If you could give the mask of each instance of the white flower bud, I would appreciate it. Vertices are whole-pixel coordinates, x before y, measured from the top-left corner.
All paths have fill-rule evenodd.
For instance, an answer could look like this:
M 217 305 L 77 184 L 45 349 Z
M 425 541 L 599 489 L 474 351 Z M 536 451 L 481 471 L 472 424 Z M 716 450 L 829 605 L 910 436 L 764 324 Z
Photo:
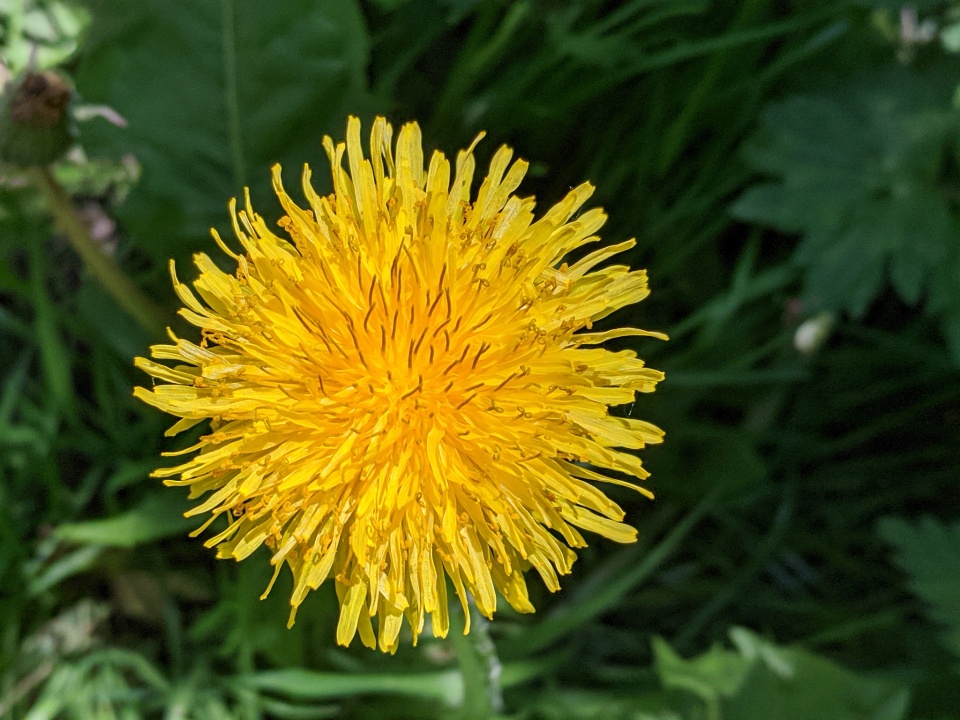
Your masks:
M 832 313 L 822 312 L 817 315 L 803 322 L 797 329 L 794 336 L 794 346 L 801 354 L 810 355 L 819 349 L 828 338 L 834 322 Z

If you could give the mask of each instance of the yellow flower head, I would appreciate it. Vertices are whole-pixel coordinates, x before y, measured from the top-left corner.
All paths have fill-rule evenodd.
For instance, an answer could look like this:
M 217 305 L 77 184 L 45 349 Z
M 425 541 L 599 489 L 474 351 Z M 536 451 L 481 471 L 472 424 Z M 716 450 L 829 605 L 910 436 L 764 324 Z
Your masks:
M 364 644 L 393 652 L 406 616 L 415 642 L 429 613 L 435 636 L 448 633 L 447 577 L 465 609 L 469 592 L 483 616 L 494 614 L 498 592 L 518 612 L 533 612 L 523 574 L 532 566 L 552 592 L 559 588 L 558 575 L 569 573 L 585 529 L 619 542 L 634 542 L 637 533 L 595 483 L 614 483 L 649 492 L 609 473 L 646 478 L 638 457 L 624 450 L 661 442 L 663 431 L 638 419 L 610 416 L 607 407 L 631 402 L 663 378 L 629 351 L 611 352 L 596 346 L 609 338 L 660 334 L 631 328 L 589 333 L 592 323 L 648 295 L 646 274 L 621 265 L 596 266 L 635 244 L 631 241 L 595 250 L 570 266 L 560 261 L 574 249 L 595 241 L 606 216 L 599 208 L 577 214 L 594 189 L 583 183 L 536 220 L 533 199 L 514 196 L 528 165 L 500 147 L 472 203 L 473 147 L 458 154 L 454 169 L 443 154 L 435 151 L 426 170 L 418 124 L 404 125 L 394 146 L 391 126 L 381 117 L 372 126 L 369 159 L 364 159 L 358 119 L 349 119 L 346 145 L 323 140 L 333 168 L 333 194 L 318 196 L 305 167 L 302 186 L 310 209 L 296 205 L 282 188 L 280 166 L 273 167 L 274 187 L 286 214 L 278 223 L 287 237 L 276 236 L 250 206 L 232 215 L 243 254 L 234 254 L 214 231 L 214 239 L 238 266 L 231 276 L 204 253 L 194 257 L 200 273 L 191 290 L 172 275 L 184 318 L 202 330 L 200 345 L 180 338 L 150 348 L 154 359 L 175 362 L 173 367 L 138 358 L 135 364 L 163 383 L 135 390 L 136 397 L 181 419 L 166 433 L 170 436 L 210 418 L 212 428 L 194 446 L 175 454 L 197 453 L 184 464 L 154 472 L 169 485 L 188 485 L 194 498 L 206 495 L 187 515 L 211 514 L 207 524 L 224 515 L 227 527 L 206 542 L 223 558 L 243 559 L 263 544 L 270 548 L 276 572 L 288 564 L 294 577 L 291 620 L 308 592 L 333 578 L 341 606 L 337 640 L 346 646 L 358 631 Z

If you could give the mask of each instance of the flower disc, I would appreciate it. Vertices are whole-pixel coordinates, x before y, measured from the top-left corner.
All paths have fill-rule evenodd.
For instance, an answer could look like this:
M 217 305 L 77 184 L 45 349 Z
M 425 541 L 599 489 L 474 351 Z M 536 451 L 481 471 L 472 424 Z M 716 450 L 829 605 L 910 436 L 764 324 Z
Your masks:
M 391 126 L 379 117 L 372 128 L 369 160 L 362 155 L 359 120 L 350 118 L 346 145 L 323 140 L 333 168 L 333 194 L 318 196 L 305 167 L 302 186 L 310 209 L 300 208 L 286 195 L 276 166 L 273 183 L 286 214 L 278 223 L 287 237 L 278 237 L 250 207 L 232 214 L 242 254 L 235 253 L 214 233 L 215 240 L 238 265 L 234 276 L 223 271 L 204 253 L 194 258 L 200 273 L 191 290 L 173 275 L 183 317 L 202 330 L 200 344 L 177 338 L 151 348 L 153 359 L 175 362 L 172 367 L 138 357 L 136 364 L 164 384 L 134 390 L 138 398 L 181 419 L 167 433 L 172 435 L 210 418 L 211 431 L 180 454 L 195 453 L 185 464 L 156 471 L 170 485 L 188 485 L 194 498 L 205 496 L 188 514 L 228 518 L 224 529 L 206 542 L 223 558 L 243 559 L 263 544 L 270 548 L 277 573 L 286 564 L 294 575 L 291 619 L 309 591 L 332 577 L 341 605 L 337 641 L 347 645 L 358 631 L 365 645 L 393 652 L 406 616 L 415 642 L 429 614 L 435 636 L 448 631 L 447 577 L 462 604 L 470 594 L 485 617 L 493 615 L 499 594 L 519 612 L 532 612 L 523 573 L 533 567 L 551 591 L 559 588 L 558 575 L 568 573 L 585 530 L 625 543 L 637 535 L 596 483 L 616 483 L 649 492 L 616 476 L 647 477 L 636 456 L 625 451 L 662 441 L 662 431 L 638 419 L 611 416 L 607 410 L 652 390 L 663 374 L 645 367 L 632 351 L 611 352 L 596 346 L 610 338 L 659 334 L 635 329 L 589 332 L 594 322 L 648 295 L 645 272 L 603 262 L 633 245 L 632 241 L 596 250 L 569 266 L 561 261 L 570 251 L 593 241 L 606 216 L 597 208 L 577 215 L 593 188 L 583 183 L 536 220 L 533 199 L 514 196 L 528 165 L 501 147 L 472 202 L 473 148 L 459 153 L 453 169 L 442 153 L 434 153 L 426 170 L 418 125 L 405 124 L 393 146 Z

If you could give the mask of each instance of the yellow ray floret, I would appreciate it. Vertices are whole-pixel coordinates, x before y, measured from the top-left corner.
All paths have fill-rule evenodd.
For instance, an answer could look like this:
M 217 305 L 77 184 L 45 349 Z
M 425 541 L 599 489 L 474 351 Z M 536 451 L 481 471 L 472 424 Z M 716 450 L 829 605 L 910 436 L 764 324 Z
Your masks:
M 472 202 L 473 146 L 451 163 L 437 151 L 425 169 L 419 126 L 403 125 L 394 144 L 391 126 L 379 117 L 372 127 L 369 159 L 363 157 L 358 119 L 349 119 L 346 145 L 323 140 L 333 168 L 333 194 L 317 195 L 305 167 L 302 187 L 310 208 L 297 206 L 282 188 L 280 167 L 273 168 L 274 187 L 284 210 L 281 238 L 249 207 L 232 213 L 241 251 L 236 253 L 214 233 L 215 241 L 238 266 L 231 276 L 204 253 L 194 257 L 200 274 L 190 287 L 172 275 L 183 317 L 202 331 L 200 344 L 171 336 L 171 343 L 151 347 L 153 358 L 173 366 L 138 358 L 135 364 L 161 383 L 134 390 L 138 398 L 181 419 L 168 432 L 173 435 L 209 418 L 210 430 L 195 446 L 174 454 L 194 454 L 186 463 L 154 473 L 204 499 L 187 514 L 226 519 L 207 543 L 223 558 L 243 559 L 265 544 L 277 571 L 288 565 L 294 577 L 291 620 L 309 592 L 332 578 L 342 607 L 336 640 L 346 646 L 359 631 L 363 644 L 394 652 L 405 617 L 415 643 L 429 615 L 435 636 L 448 632 L 447 579 L 464 606 L 469 594 L 485 617 L 494 614 L 498 594 L 519 612 L 533 612 L 523 573 L 533 567 L 552 592 L 570 569 L 584 530 L 627 543 L 637 534 L 597 485 L 608 482 L 648 491 L 615 475 L 648 476 L 632 451 L 662 440 L 663 432 L 647 422 L 609 415 L 608 407 L 633 402 L 636 392 L 651 392 L 663 373 L 646 367 L 633 351 L 612 352 L 596 346 L 609 338 L 658 334 L 629 328 L 584 334 L 592 323 L 648 295 L 645 273 L 617 265 L 595 266 L 633 245 L 632 241 L 592 252 L 570 267 L 561 262 L 570 251 L 593 241 L 606 216 L 599 208 L 580 212 L 594 188 L 584 183 L 537 219 L 533 199 L 514 196 L 528 165 L 501 147 Z

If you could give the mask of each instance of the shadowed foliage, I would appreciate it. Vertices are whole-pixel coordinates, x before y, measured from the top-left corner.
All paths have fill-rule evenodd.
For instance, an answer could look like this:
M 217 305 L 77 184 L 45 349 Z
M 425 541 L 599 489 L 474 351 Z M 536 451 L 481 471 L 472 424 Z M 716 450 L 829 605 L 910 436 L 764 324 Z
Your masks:
M 243 563 L 220 561 L 190 533 L 186 494 L 148 477 L 162 453 L 196 444 L 206 425 L 166 439 L 167 418 L 134 400 L 131 387 L 150 382 L 132 366 L 154 341 L 80 262 L 29 172 L 9 163 L 0 171 L 0 719 L 511 718 L 517 720 L 944 720 L 955 715 L 960 496 L 960 5 L 954 0 L 901 3 L 890 0 L 285 0 L 279 4 L 244 0 L 29 0 L 0 3 L 1 77 L 54 69 L 69 80 L 75 147 L 51 167 L 98 246 L 163 310 L 178 335 L 199 339 L 177 316 L 166 260 L 177 258 L 184 282 L 193 253 L 217 253 L 208 229 L 233 236 L 227 201 L 249 187 L 253 203 L 271 227 L 283 214 L 270 189 L 270 165 L 283 162 L 285 186 L 297 189 L 302 163 L 311 163 L 318 192 L 331 192 L 320 138 L 342 138 L 347 115 L 421 123 L 425 151 L 465 148 L 481 129 L 478 176 L 503 142 L 531 164 L 522 188 L 544 211 L 586 180 L 607 214 L 603 243 L 638 242 L 615 261 L 648 271 L 652 296 L 595 324 L 595 332 L 628 325 L 665 331 L 670 343 L 618 337 L 604 346 L 634 351 L 667 376 L 657 390 L 613 411 L 665 429 L 665 443 L 643 451 L 654 503 L 616 486 L 608 490 L 640 537 L 632 546 L 591 538 L 557 594 L 529 582 L 533 615 L 500 606 L 494 622 L 473 616 L 470 636 L 456 607 L 447 639 L 402 635 L 395 656 L 335 645 L 338 606 L 332 586 L 310 593 L 288 631 L 292 578 L 282 572 L 270 597 L 259 600 L 272 574 L 266 549 Z

